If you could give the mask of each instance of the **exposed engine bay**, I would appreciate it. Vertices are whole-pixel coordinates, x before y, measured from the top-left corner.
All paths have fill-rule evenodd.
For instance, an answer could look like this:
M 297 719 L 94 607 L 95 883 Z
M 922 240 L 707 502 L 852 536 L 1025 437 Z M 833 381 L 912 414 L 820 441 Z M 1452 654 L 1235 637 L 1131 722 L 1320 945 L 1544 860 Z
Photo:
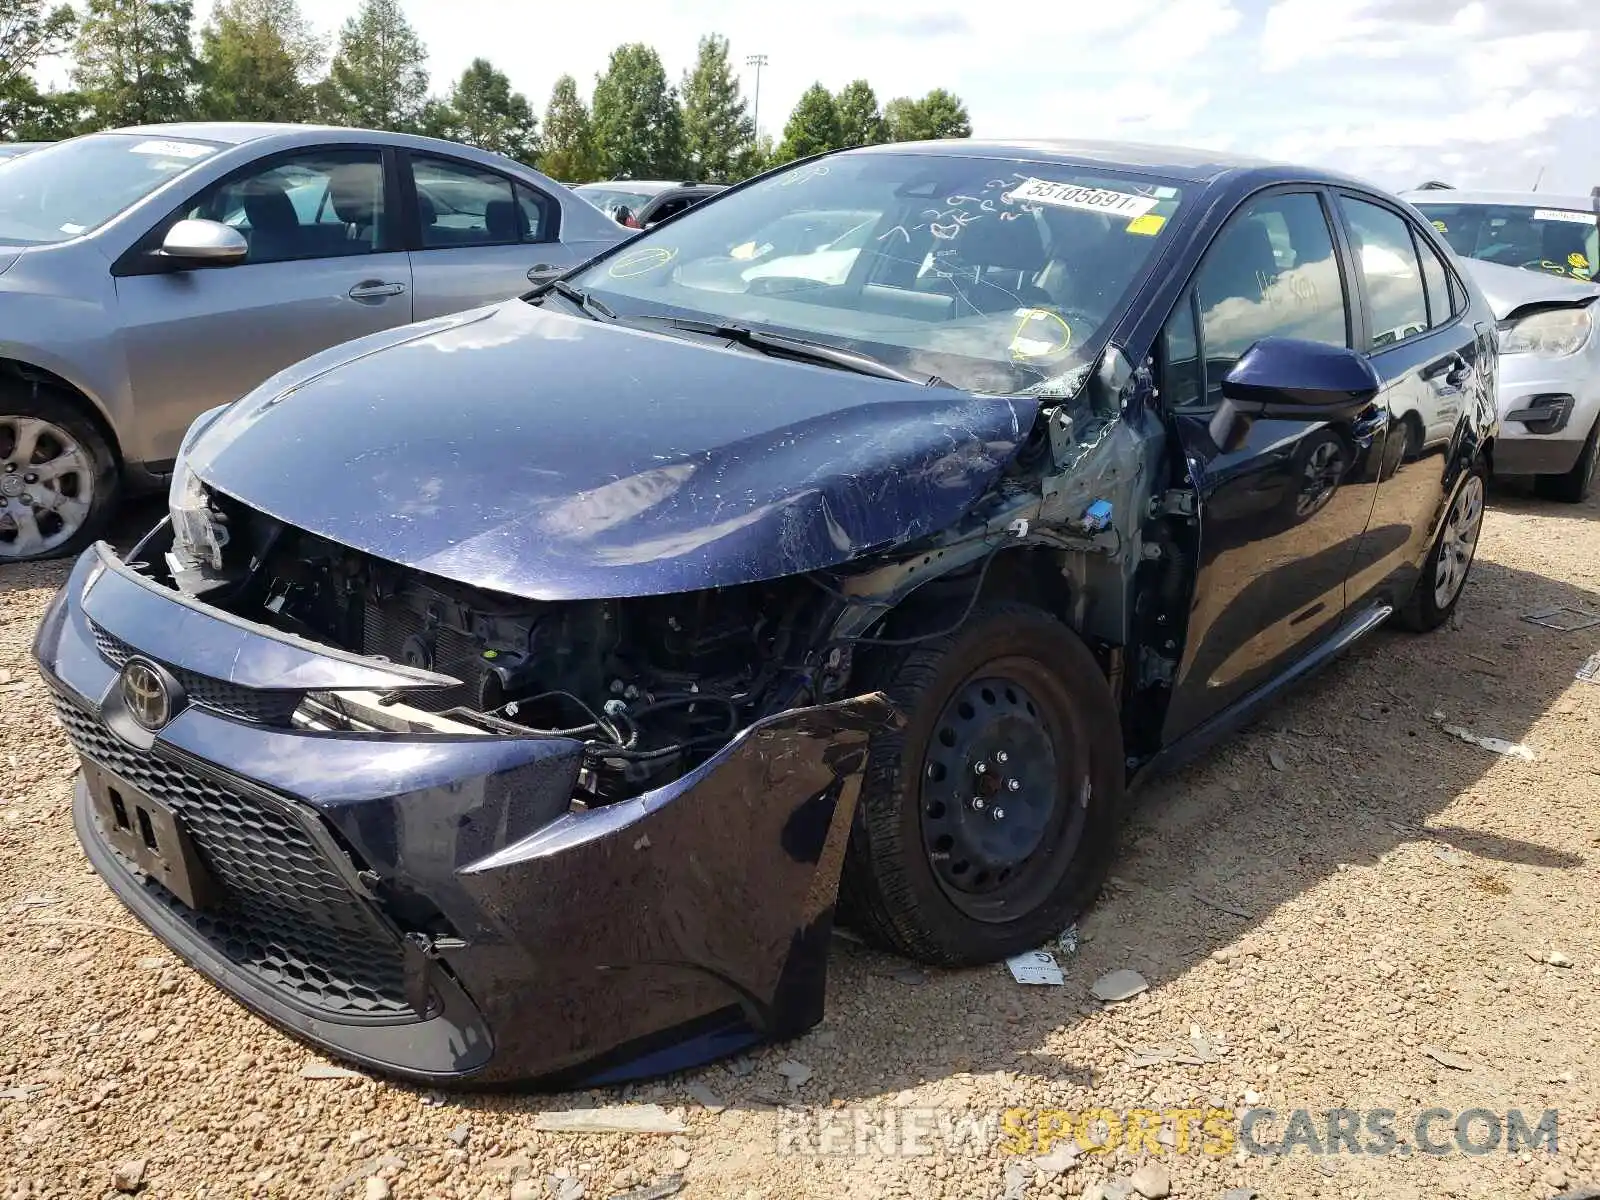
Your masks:
M 541 602 L 500 595 L 401 568 L 282 524 L 217 496 L 214 513 L 225 539 L 220 570 L 175 572 L 185 589 L 245 620 L 345 650 L 461 680 L 458 686 L 377 694 L 311 693 L 294 713 L 293 724 L 302 728 L 491 733 L 572 738 L 586 743 L 585 802 L 611 803 L 685 773 L 761 717 L 809 702 L 817 693 L 805 654 L 831 604 L 827 590 L 800 577 L 687 593 L 638 598 Z

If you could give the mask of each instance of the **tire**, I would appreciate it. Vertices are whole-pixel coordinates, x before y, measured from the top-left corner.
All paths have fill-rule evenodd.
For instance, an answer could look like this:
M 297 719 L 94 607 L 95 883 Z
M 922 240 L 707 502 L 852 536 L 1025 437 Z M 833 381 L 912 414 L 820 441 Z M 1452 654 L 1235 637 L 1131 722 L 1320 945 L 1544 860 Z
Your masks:
M 117 460 L 100 428 L 73 399 L 45 385 L 0 381 L 0 539 L 0 564 L 72 556 L 96 540 L 116 502 L 120 480 Z
M 1076 920 L 1097 895 L 1112 858 L 1124 786 L 1123 746 L 1114 697 L 1097 662 L 1077 636 L 1048 614 L 1023 604 L 1001 604 L 979 609 L 959 631 L 904 650 L 861 661 L 871 684 L 882 688 L 907 719 L 904 727 L 873 738 L 841 884 L 841 915 L 876 946 L 934 965 L 976 965 L 1036 949 Z M 951 794 L 952 789 L 988 798 L 981 810 Z
M 1452 497 L 1443 522 L 1428 555 L 1411 597 L 1395 617 L 1400 625 L 1415 632 L 1428 632 L 1444 624 L 1456 610 L 1473 562 L 1485 508 L 1487 469 L 1481 458 L 1468 470 Z
M 1596 445 L 1600 442 L 1600 418 L 1591 429 L 1575 464 L 1568 472 L 1558 475 L 1543 475 L 1536 478 L 1535 486 L 1538 494 L 1544 498 L 1560 502 L 1575 504 L 1584 502 L 1591 493 L 1596 474 L 1597 456 L 1600 452 Z

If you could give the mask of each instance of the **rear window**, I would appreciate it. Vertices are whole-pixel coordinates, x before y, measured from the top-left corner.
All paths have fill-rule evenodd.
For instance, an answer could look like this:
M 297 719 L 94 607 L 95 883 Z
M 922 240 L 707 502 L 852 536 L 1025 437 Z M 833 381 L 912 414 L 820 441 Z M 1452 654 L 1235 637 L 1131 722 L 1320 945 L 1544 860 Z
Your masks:
M 1595 212 L 1555 206 L 1443 203 L 1429 202 L 1415 205 L 1460 255 L 1489 262 L 1556 274 L 1584 281 L 1593 279 L 1600 264 L 1600 233 Z

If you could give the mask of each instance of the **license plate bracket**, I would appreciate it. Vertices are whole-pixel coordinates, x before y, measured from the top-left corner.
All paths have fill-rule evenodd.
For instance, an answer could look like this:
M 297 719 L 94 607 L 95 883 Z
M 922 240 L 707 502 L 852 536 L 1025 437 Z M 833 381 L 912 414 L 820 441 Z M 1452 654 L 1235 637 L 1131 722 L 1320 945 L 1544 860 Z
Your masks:
M 87 761 L 82 765 L 97 822 L 111 846 L 193 910 L 201 911 L 214 906 L 221 898 L 221 890 L 202 860 L 193 841 L 176 815 L 166 806 L 139 789 Z

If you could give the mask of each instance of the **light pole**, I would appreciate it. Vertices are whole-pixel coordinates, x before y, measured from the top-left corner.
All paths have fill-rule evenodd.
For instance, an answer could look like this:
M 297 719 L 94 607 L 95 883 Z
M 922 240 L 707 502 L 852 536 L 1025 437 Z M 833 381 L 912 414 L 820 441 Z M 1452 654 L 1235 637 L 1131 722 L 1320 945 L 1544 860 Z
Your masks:
M 750 54 L 746 60 L 746 65 L 755 68 L 756 76 L 752 114 L 756 142 L 759 146 L 759 106 L 761 71 L 768 63 L 768 56 L 764 54 Z

